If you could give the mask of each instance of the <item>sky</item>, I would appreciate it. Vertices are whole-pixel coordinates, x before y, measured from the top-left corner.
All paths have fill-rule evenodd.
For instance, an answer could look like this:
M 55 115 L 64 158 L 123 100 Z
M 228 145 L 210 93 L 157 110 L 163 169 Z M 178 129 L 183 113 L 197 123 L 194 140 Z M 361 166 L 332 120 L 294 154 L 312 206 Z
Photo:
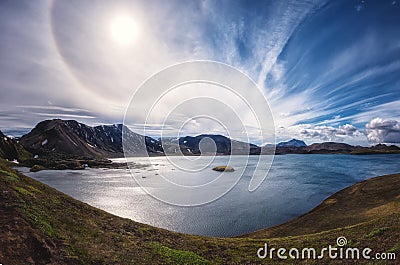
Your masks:
M 223 63 L 236 68 L 251 78 L 265 96 L 273 115 L 276 140 L 300 139 L 308 143 L 327 141 L 345 142 L 350 144 L 369 145 L 379 143 L 400 143 L 400 0 L 271 1 L 195 0 L 190 1 L 176 0 L 117 1 L 1 0 L 0 8 L 0 130 L 10 135 L 19 136 L 27 132 L 41 120 L 54 118 L 73 119 L 91 125 L 121 123 L 132 95 L 149 77 L 171 65 L 194 60 L 209 60 Z M 185 133 L 209 133 L 211 127 L 206 123 L 198 122 L 196 129 Z

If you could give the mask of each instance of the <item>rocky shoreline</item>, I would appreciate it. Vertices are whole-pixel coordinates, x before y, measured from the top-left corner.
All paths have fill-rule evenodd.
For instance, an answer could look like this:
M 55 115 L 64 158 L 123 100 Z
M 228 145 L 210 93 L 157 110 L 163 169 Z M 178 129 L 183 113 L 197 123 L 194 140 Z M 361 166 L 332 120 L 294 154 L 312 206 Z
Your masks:
M 86 168 L 97 168 L 120 169 L 128 168 L 127 163 L 117 163 L 107 159 L 83 158 L 60 158 L 56 159 L 42 158 L 33 158 L 21 162 L 15 165 L 26 167 L 29 167 L 31 172 L 35 172 L 43 170 L 83 170 Z

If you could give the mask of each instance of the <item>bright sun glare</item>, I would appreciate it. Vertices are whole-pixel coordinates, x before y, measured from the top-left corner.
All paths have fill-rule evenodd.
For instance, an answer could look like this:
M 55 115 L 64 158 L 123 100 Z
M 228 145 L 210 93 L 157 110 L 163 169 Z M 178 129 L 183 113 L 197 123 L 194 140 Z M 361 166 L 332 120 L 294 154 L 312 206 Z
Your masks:
M 112 20 L 110 25 L 111 33 L 112 40 L 119 44 L 124 45 L 126 45 L 130 44 L 134 41 L 137 36 L 137 25 L 133 18 L 127 15 L 120 15 L 118 16 L 117 16 Z

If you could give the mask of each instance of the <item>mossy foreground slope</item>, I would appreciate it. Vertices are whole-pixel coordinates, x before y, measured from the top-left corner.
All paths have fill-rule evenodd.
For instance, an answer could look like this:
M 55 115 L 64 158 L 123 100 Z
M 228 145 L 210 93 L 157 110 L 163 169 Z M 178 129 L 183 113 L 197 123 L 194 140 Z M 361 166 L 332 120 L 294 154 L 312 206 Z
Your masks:
M 338 236 L 345 236 L 349 241 L 348 245 L 360 247 L 370 247 L 376 252 L 395 252 L 399 257 L 400 243 L 400 175 L 385 176 L 364 182 L 363 190 L 346 196 L 363 199 L 363 191 L 374 188 L 375 203 L 371 205 L 362 201 L 354 202 L 363 214 L 359 219 L 354 217 L 350 223 L 346 223 L 347 218 L 343 217 L 343 223 L 337 223 L 323 232 L 306 229 L 314 224 L 307 222 L 295 224 L 295 236 L 288 236 L 292 231 L 282 230 L 273 233 L 264 231 L 250 235 L 256 238 L 213 238 L 180 234 L 142 224 L 110 214 L 81 202 L 8 168 L 4 163 L 0 161 L 0 263 L 5 265 L 14 264 L 250 264 L 277 263 L 278 259 L 259 259 L 256 251 L 266 243 L 271 247 L 299 248 L 310 247 L 320 249 L 329 245 L 334 245 Z M 334 218 L 338 215 L 346 216 L 342 211 L 348 209 L 337 206 L 333 212 L 324 212 L 326 215 L 314 215 L 315 223 L 328 222 L 331 217 L 334 222 L 341 222 L 341 219 Z M 291 259 L 280 261 L 289 264 L 321 264 L 321 260 Z M 330 260 L 323 263 L 339 264 L 353 263 L 347 260 Z M 264 238 L 270 234 L 278 233 L 281 237 Z M 391 193 L 383 192 L 384 187 L 390 187 Z M 369 261 L 352 261 L 356 264 L 373 262 Z M 350 187 L 342 192 L 347 192 L 355 187 Z M 357 215 L 357 212 L 351 212 L 351 216 Z M 385 261 L 381 264 L 388 264 L 391 262 Z M 299 235 L 304 232 L 308 234 Z

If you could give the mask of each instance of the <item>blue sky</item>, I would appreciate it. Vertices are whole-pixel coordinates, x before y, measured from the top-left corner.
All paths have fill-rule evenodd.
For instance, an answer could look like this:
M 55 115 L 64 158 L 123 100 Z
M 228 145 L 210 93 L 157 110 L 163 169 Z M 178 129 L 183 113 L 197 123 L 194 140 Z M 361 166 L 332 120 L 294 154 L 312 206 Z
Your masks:
M 132 91 L 151 75 L 170 65 L 190 60 L 213 60 L 234 66 L 251 77 L 265 95 L 275 118 L 277 141 L 295 138 L 308 142 L 335 141 L 366 145 L 379 142 L 400 143 L 400 19 L 400 1 L 387 0 L 373 1 L 232 1 L 76 1 L 21 1 L 0 1 L 0 113 L 0 130 L 17 135 L 29 130 L 40 120 L 52 118 L 76 119 L 91 125 L 121 122 Z M 119 43 L 110 34 L 110 26 L 114 20 L 122 15 L 131 17 L 135 24 L 135 37 L 128 45 Z

